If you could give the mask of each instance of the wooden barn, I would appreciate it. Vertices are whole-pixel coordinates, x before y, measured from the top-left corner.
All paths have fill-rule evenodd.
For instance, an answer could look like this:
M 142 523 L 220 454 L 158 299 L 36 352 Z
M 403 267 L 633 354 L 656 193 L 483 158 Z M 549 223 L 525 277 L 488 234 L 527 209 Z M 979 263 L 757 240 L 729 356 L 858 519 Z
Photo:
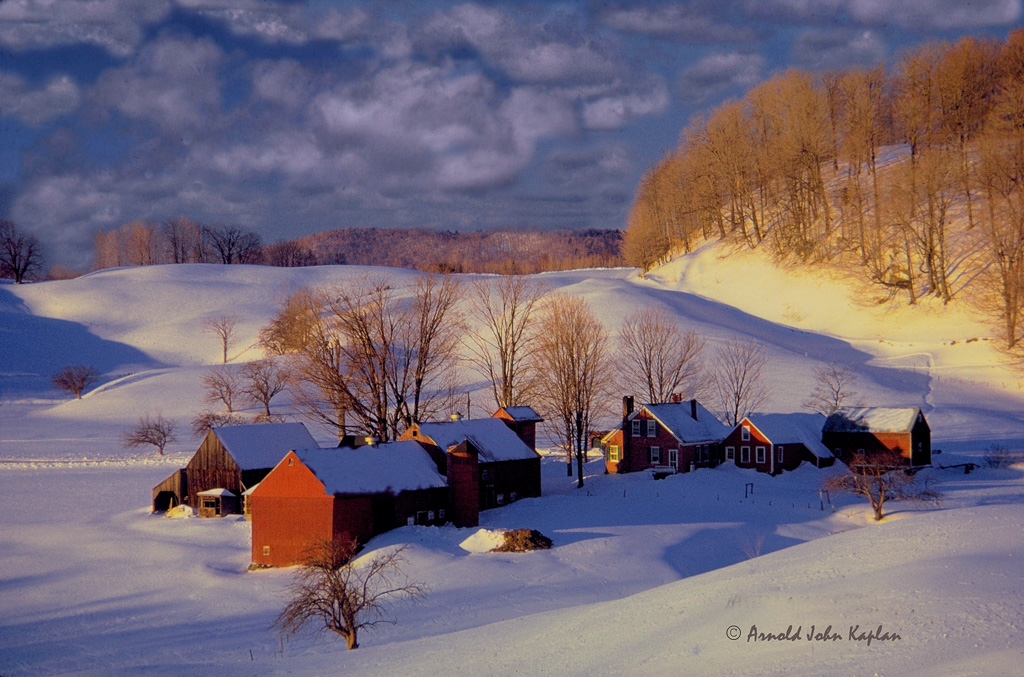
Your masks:
M 448 486 L 427 450 L 414 440 L 339 449 L 297 449 L 289 451 L 249 495 L 252 529 L 252 562 L 258 565 L 282 567 L 300 563 L 305 550 L 318 539 L 355 539 L 362 544 L 376 535 L 400 526 L 416 524 L 442 524 L 447 520 Z
M 623 397 L 623 421 L 621 431 L 622 447 L 617 461 L 613 460 L 610 448 L 606 458 L 606 470 L 610 473 L 636 472 L 651 469 L 663 472 L 687 472 L 693 467 L 712 467 L 720 462 L 719 447 L 730 430 L 713 414 L 696 400 L 682 400 L 677 397 L 671 403 L 645 404 L 634 410 L 632 397 Z
M 268 423 L 219 427 L 210 430 L 185 468 L 176 471 L 153 489 L 153 511 L 160 511 L 185 503 L 198 511 L 200 507 L 199 493 L 213 489 L 225 490 L 240 498 L 245 491 L 258 483 L 292 448 L 317 448 L 317 443 L 302 423 Z M 242 507 L 237 500 L 230 511 L 221 510 L 220 515 L 238 513 Z
M 836 457 L 848 464 L 855 454 L 870 457 L 874 454 L 891 451 L 900 455 L 909 466 L 931 465 L 931 451 L 930 428 L 920 407 L 869 407 L 864 408 L 843 408 L 828 417 L 823 428 L 822 441 Z
M 806 461 L 816 467 L 826 467 L 834 463 L 835 458 L 821 440 L 825 417 L 819 414 L 794 413 L 790 414 L 752 414 L 743 418 L 722 442 L 721 447 L 722 461 L 743 468 L 749 468 L 774 475 L 784 471 L 793 470 Z
M 476 493 L 478 510 L 490 509 L 527 497 L 541 496 L 540 455 L 499 418 L 475 419 L 462 419 L 455 416 L 452 421 L 416 423 L 401 435 L 401 440 L 416 440 L 424 444 L 436 462 L 438 470 L 448 476 L 452 503 L 466 502 L 465 496 Z M 475 526 L 478 520 L 463 510 L 456 526 Z M 449 468 L 460 468 L 456 476 L 449 476 Z

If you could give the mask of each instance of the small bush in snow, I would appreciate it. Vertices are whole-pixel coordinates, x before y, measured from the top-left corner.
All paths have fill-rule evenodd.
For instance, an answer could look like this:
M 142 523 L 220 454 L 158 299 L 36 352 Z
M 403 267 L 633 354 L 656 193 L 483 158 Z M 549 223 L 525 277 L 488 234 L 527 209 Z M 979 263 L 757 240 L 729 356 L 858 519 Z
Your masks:
M 553 541 L 536 530 L 530 529 L 515 529 L 504 532 L 504 542 L 492 550 L 492 552 L 525 552 L 535 550 L 550 549 Z
M 1024 453 L 1017 451 L 1010 451 L 1001 445 L 997 444 L 993 444 L 987 450 L 983 459 L 984 465 L 989 468 L 1006 468 L 1019 463 L 1024 463 Z

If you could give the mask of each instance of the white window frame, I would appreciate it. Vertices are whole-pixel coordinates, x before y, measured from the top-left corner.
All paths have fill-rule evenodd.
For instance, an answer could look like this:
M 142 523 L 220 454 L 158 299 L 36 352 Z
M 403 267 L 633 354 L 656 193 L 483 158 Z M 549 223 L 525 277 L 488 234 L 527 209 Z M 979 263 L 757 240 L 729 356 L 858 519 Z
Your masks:
M 674 448 L 669 450 L 668 454 L 669 464 L 672 467 L 678 469 L 678 449 Z
M 619 445 L 609 445 L 608 450 L 608 460 L 612 462 L 616 462 L 620 461 L 620 454 Z
M 657 421 L 653 419 L 647 419 L 646 437 L 651 438 L 657 437 Z
M 776 463 L 784 463 L 784 445 L 777 445 L 776 450 Z
M 735 461 L 735 447 L 731 446 L 727 446 L 725 449 L 725 459 L 728 461 Z
M 751 435 L 750 427 L 745 425 L 741 427 L 741 441 L 750 441 Z
M 740 446 L 740 463 L 750 463 L 750 446 Z
M 633 419 L 631 422 L 631 437 L 640 437 L 640 419 Z
M 657 446 L 653 446 L 649 448 L 649 460 L 651 465 L 659 465 L 661 461 L 661 448 Z
M 765 446 L 758 445 L 755 449 L 755 453 L 756 463 L 761 464 L 766 463 L 766 450 Z

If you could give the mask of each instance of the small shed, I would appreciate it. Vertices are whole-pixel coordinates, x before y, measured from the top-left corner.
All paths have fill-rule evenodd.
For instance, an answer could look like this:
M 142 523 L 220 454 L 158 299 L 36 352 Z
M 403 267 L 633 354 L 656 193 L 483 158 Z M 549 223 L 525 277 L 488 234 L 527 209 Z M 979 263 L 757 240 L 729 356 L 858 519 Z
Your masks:
M 857 408 L 842 408 L 827 418 L 823 429 L 822 441 L 839 459 L 848 464 L 855 455 L 868 457 L 893 451 L 903 458 L 906 464 L 912 466 L 931 465 L 931 451 L 930 428 L 920 407 L 861 407 Z
M 197 493 L 198 501 L 198 516 L 204 518 L 221 517 L 225 515 L 238 513 L 238 496 L 229 490 L 222 488 L 215 488 Z

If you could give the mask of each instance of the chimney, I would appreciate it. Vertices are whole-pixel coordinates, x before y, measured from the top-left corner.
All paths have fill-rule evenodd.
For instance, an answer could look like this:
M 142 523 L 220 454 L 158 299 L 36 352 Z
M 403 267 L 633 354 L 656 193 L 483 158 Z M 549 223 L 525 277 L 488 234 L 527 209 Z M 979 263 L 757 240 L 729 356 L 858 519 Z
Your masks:
M 677 404 L 682 402 L 682 395 L 678 393 L 673 393 L 671 396 L 671 402 L 673 403 L 677 403 Z
M 622 400 L 622 409 L 624 418 L 630 415 L 633 411 L 634 404 L 634 400 L 632 396 L 624 396 Z
M 460 421 L 464 418 L 460 412 L 456 412 L 452 414 L 451 413 L 450 420 L 453 421 Z
M 697 399 L 690 399 L 691 411 L 691 415 L 694 420 L 698 420 L 697 409 Z

